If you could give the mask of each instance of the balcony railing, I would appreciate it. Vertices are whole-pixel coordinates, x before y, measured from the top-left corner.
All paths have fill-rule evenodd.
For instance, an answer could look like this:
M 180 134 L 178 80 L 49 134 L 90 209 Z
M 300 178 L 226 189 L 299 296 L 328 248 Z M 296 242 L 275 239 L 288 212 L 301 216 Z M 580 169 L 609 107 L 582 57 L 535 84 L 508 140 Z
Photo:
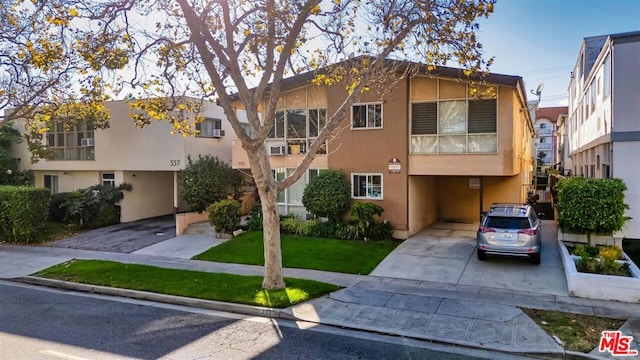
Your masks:
M 552 144 L 550 143 L 537 143 L 537 149 L 540 150 L 551 150 L 552 148 Z
M 551 128 L 541 128 L 537 130 L 539 136 L 551 136 L 553 132 Z

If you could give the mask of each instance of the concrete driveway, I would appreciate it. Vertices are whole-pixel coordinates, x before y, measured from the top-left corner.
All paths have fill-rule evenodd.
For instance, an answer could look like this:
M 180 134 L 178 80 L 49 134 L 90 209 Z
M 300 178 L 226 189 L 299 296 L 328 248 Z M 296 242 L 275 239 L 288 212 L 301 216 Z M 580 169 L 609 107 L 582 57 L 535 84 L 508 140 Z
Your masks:
M 542 257 L 540 265 L 534 265 L 524 258 L 518 258 L 489 256 L 485 261 L 478 261 L 475 251 L 475 240 L 478 223 L 471 224 L 451 223 L 437 223 L 406 240 L 381 262 L 370 275 L 461 285 L 479 286 L 556 295 L 567 295 L 568 291 L 564 272 L 560 258 L 556 238 L 556 226 L 554 221 L 543 221 L 542 240 Z
M 118 224 L 88 231 L 84 233 L 68 238 L 60 240 L 48 244 L 45 246 L 64 248 L 125 253 L 130 253 L 176 236 L 174 215 L 166 216 Z

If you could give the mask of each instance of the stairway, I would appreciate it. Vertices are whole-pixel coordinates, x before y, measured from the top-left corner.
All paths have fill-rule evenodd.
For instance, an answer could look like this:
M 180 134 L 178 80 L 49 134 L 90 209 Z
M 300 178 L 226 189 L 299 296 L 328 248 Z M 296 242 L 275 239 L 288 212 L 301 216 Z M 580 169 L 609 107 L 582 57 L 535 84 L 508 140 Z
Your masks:
M 201 222 L 195 223 L 190 225 L 185 229 L 184 234 L 210 234 L 215 236 L 215 230 L 213 226 L 207 221 L 203 221 L 205 222 Z

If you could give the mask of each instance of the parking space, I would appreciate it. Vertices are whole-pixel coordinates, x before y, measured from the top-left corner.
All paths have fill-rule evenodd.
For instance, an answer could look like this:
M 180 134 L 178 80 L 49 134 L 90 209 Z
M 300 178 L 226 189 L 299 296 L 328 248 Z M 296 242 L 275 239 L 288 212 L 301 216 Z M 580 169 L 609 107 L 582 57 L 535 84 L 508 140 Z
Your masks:
M 499 257 L 491 256 L 485 261 L 478 260 L 475 251 L 475 240 L 478 223 L 467 224 L 439 222 L 422 231 L 404 242 L 380 263 L 371 275 L 462 285 L 479 286 L 556 295 L 568 295 L 565 276 L 557 247 L 555 221 L 543 221 L 542 236 L 542 259 L 540 265 L 534 265 L 525 258 Z
M 48 244 L 47 246 L 64 248 L 125 253 L 130 253 L 176 236 L 174 215 L 166 216 L 124 223 L 114 225 L 102 228 L 91 230 L 84 233 Z

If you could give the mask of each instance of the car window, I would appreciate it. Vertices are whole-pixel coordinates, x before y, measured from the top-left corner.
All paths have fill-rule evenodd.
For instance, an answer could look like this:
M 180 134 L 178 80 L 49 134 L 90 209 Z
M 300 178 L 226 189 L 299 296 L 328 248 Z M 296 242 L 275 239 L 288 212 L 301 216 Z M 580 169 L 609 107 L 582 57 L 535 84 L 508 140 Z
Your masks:
M 489 217 L 486 224 L 487 227 L 502 229 L 525 229 L 530 227 L 528 218 L 514 217 Z

